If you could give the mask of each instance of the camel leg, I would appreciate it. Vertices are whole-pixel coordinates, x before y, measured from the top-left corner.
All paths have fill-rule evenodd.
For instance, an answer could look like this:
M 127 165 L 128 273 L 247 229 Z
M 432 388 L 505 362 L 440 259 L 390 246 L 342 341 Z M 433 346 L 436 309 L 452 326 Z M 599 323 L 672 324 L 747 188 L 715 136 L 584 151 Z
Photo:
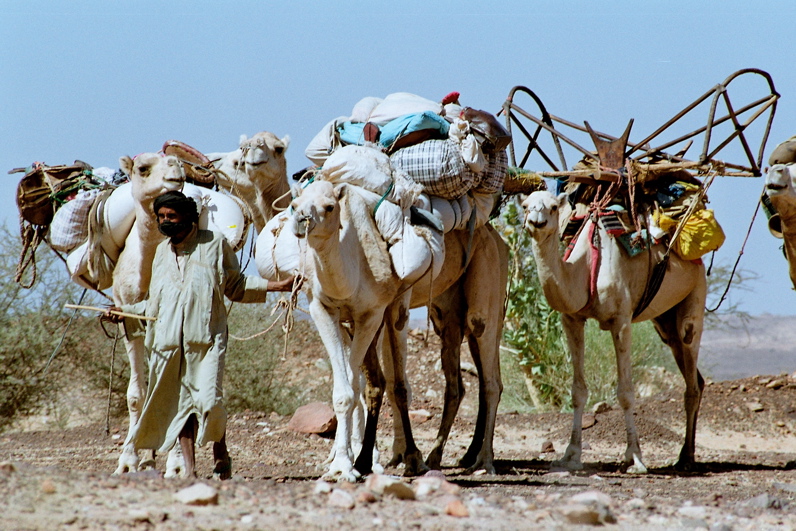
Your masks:
M 371 473 L 378 464 L 376 446 L 378 421 L 385 388 L 385 378 L 380 366 L 378 349 L 379 345 L 379 333 L 369 347 L 362 366 L 364 371 L 367 384 L 365 390 L 365 396 L 367 416 L 361 450 L 354 464 L 357 471 L 363 475 Z M 383 468 L 379 466 L 377 472 L 383 472 Z
M 632 337 L 632 325 L 629 319 L 615 319 L 610 327 L 615 349 L 618 376 L 617 387 L 617 397 L 619 404 L 623 411 L 625 420 L 627 439 L 627 446 L 624 461 L 628 473 L 646 473 L 647 470 L 643 463 L 638 434 L 636 429 L 634 417 L 634 387 L 632 379 L 632 363 L 631 359 Z
M 129 339 L 125 338 L 124 343 L 130 366 L 130 377 L 127 392 L 127 401 L 129 417 L 129 426 L 131 430 L 136 424 L 141 413 L 145 394 L 146 372 L 146 357 L 143 337 Z M 126 442 L 123 448 L 114 474 L 117 475 L 129 472 L 136 472 L 141 468 L 154 467 L 154 452 L 150 451 L 148 456 L 139 465 L 139 459 L 132 442 Z M 121 323 L 120 330 L 122 334 L 126 333 Z
M 460 315 L 457 309 L 462 305 L 459 286 L 455 285 L 442 295 L 434 299 L 433 304 L 428 310 L 431 314 L 435 330 L 441 341 L 441 364 L 443 373 L 445 377 L 445 387 L 442 418 L 434 444 L 427 458 L 426 464 L 432 469 L 439 470 L 441 466 L 442 455 L 453 424 L 465 392 L 460 367 L 460 359 L 461 345 L 464 333 Z
M 704 314 L 704 297 L 697 290 L 677 306 L 654 320 L 658 332 L 662 339 L 670 348 L 685 382 L 684 405 L 686 417 L 686 431 L 684 443 L 675 468 L 682 470 L 692 469 L 695 464 L 695 438 L 698 413 L 704 387 L 704 380 L 698 369 L 697 364 Z
M 562 314 L 561 317 L 564 330 L 567 338 L 568 348 L 572 359 L 573 373 L 572 395 L 573 413 L 573 423 L 570 441 L 563 457 L 560 461 L 554 462 L 554 466 L 561 466 L 573 470 L 579 470 L 583 468 L 581 460 L 582 450 L 582 418 L 588 395 L 588 391 L 585 379 L 584 362 L 585 340 L 585 319 L 566 314 Z
M 352 416 L 355 400 L 359 400 L 360 384 L 358 373 L 368 348 L 380 325 L 383 315 L 376 312 L 361 315 L 355 320 L 354 335 L 350 350 L 347 356 L 342 330 L 339 324 L 339 316 L 336 311 L 326 308 L 315 298 L 310 305 L 310 313 L 319 331 L 322 340 L 329 354 L 333 372 L 334 387 L 333 394 L 333 403 L 338 423 L 333 451 L 334 457 L 327 472 L 323 475 L 323 479 L 355 482 L 360 475 L 354 467 L 351 445 L 352 427 Z
M 499 349 L 502 333 L 502 325 L 505 314 L 506 287 L 508 280 L 508 249 L 504 242 L 495 234 L 487 248 L 487 241 L 481 246 L 482 252 L 475 255 L 469 266 L 464 283 L 464 292 L 467 303 L 466 324 L 471 355 L 478 371 L 479 381 L 479 406 L 475 429 L 471 444 L 465 455 L 460 461 L 460 466 L 466 466 L 469 473 L 482 468 L 491 474 L 495 474 L 494 463 L 493 439 L 498 407 L 503 388 L 500 371 L 500 354 Z M 500 256 L 498 288 L 483 294 L 483 286 L 488 285 L 495 273 L 494 256 Z
M 403 441 L 404 449 L 399 459 L 405 464 L 404 476 L 416 476 L 429 470 L 414 440 L 408 413 L 411 400 L 411 390 L 405 373 L 406 357 L 408 311 L 410 294 L 408 293 L 392 303 L 385 313 L 385 318 L 389 319 L 384 329 L 385 347 L 382 351 L 388 393 L 393 409 L 394 415 L 395 431 L 403 434 Z M 392 461 L 396 461 L 395 454 Z

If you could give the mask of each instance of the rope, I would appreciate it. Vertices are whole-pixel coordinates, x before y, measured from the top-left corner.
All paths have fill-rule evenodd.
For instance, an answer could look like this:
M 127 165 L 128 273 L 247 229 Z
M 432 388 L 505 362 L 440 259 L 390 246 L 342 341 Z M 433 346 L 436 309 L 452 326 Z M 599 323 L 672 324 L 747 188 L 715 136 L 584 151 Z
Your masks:
M 394 187 L 394 180 L 391 180 L 391 181 L 387 189 L 378 201 L 375 206 L 373 210 L 373 215 L 375 215 L 378 209 L 383 202 L 386 198 L 392 191 Z
M 45 366 L 39 371 L 35 374 L 41 373 L 46 374 L 51 363 L 55 358 L 63 343 L 68 330 L 69 329 L 78 310 L 79 309 L 75 308 L 72 313 L 66 326 L 64 330 L 60 340 L 47 362 Z M 85 287 L 77 304 L 81 304 L 87 292 Z
M 730 277 L 719 301 L 714 308 L 710 309 L 706 307 L 706 311 L 710 313 L 717 311 L 725 299 L 728 293 L 741 258 L 744 253 L 745 247 L 749 238 L 761 204 L 760 199 L 757 204 L 745 237 L 731 272 Z
M 33 286 L 37 278 L 37 268 L 35 256 L 36 251 L 41 242 L 44 241 L 44 236 L 47 230 L 46 226 L 36 226 L 26 223 L 20 216 L 20 235 L 22 242 L 22 249 L 15 273 L 15 281 L 23 288 L 28 289 Z M 21 280 L 28 266 L 32 266 L 32 274 L 30 282 L 26 283 Z

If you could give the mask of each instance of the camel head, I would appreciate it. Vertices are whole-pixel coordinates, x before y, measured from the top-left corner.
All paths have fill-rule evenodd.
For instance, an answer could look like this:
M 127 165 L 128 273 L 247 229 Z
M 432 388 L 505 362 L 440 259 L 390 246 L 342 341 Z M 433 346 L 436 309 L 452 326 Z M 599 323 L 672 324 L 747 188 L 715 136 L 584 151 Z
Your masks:
M 548 191 L 538 191 L 530 194 L 522 203 L 525 213 L 525 220 L 524 225 L 533 238 L 540 241 L 552 235 L 557 235 L 559 223 L 559 210 L 566 205 L 568 195 L 564 194 L 555 195 Z
M 796 164 L 791 163 L 789 164 L 775 164 L 771 166 L 766 176 L 765 187 L 765 193 L 770 199 L 775 208 L 782 218 L 787 219 L 792 219 L 796 214 Z
M 133 158 L 126 156 L 121 157 L 119 161 L 120 167 L 124 173 L 128 175 L 131 181 L 133 199 L 140 204 L 146 207 L 150 207 L 155 198 L 168 191 L 181 190 L 185 181 L 185 176 L 182 164 L 176 156 L 168 156 L 156 153 L 142 153 Z
M 307 186 L 302 192 L 291 204 L 294 224 L 293 229 L 296 236 L 302 238 L 311 235 L 324 239 L 329 238 L 340 229 L 340 207 L 339 202 L 345 192 L 345 185 L 340 185 L 336 187 L 328 181 L 316 180 Z

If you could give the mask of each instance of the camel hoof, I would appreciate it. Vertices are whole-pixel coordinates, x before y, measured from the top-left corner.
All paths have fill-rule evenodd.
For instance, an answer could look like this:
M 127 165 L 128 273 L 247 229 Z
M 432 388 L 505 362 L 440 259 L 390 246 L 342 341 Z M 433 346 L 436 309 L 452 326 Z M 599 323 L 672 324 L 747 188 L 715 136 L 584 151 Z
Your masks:
M 226 480 L 230 479 L 232 475 L 232 470 L 231 459 L 228 455 L 225 459 L 219 459 L 215 461 L 215 465 L 213 471 L 213 479 L 220 480 Z
M 646 467 L 636 454 L 633 454 L 633 459 L 634 463 L 626 469 L 626 473 L 631 474 L 647 474 L 648 472 Z
M 551 462 L 551 470 L 564 470 L 572 472 L 573 471 L 579 471 L 584 469 L 584 466 L 581 461 L 577 460 L 567 460 L 564 459 L 560 460 Z
M 419 455 L 418 456 L 406 457 L 405 462 L 404 477 L 413 477 L 418 476 L 424 474 L 430 470 L 430 469 Z
M 134 451 L 125 448 L 119 458 L 118 465 L 113 475 L 118 476 L 127 473 L 133 473 L 138 471 L 139 467 L 139 459 L 137 455 Z
M 465 470 L 465 474 L 470 475 L 474 474 L 480 470 L 484 470 L 484 473 L 490 475 L 496 475 L 496 470 L 491 460 L 482 459 L 478 459 L 473 465 L 469 467 Z
M 156 467 L 156 463 L 154 459 L 152 458 L 147 458 L 142 460 L 139 464 L 138 469 L 140 470 L 153 469 Z
M 433 470 L 441 470 L 441 453 L 433 450 L 429 454 L 425 461 L 426 465 Z
M 393 468 L 398 466 L 404 462 L 404 458 L 402 454 L 398 453 L 394 454 L 391 460 L 387 463 L 386 467 L 389 468 L 393 467 Z

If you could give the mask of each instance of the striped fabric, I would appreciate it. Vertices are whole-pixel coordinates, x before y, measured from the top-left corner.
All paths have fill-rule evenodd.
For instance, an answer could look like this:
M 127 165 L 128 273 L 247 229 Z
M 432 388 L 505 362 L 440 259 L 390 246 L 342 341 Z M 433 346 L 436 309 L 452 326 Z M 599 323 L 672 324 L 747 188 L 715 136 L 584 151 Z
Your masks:
M 414 181 L 423 185 L 425 193 L 447 199 L 455 199 L 467 193 L 477 183 L 477 175 L 468 169 L 462 158 L 458 145 L 450 140 L 430 140 L 400 149 L 391 155 L 391 163 L 406 172 Z
M 506 150 L 501 150 L 496 153 L 487 155 L 488 161 L 487 165 L 478 177 L 479 180 L 473 189 L 474 192 L 488 194 L 492 194 L 502 191 L 507 173 L 508 165 L 508 160 Z

